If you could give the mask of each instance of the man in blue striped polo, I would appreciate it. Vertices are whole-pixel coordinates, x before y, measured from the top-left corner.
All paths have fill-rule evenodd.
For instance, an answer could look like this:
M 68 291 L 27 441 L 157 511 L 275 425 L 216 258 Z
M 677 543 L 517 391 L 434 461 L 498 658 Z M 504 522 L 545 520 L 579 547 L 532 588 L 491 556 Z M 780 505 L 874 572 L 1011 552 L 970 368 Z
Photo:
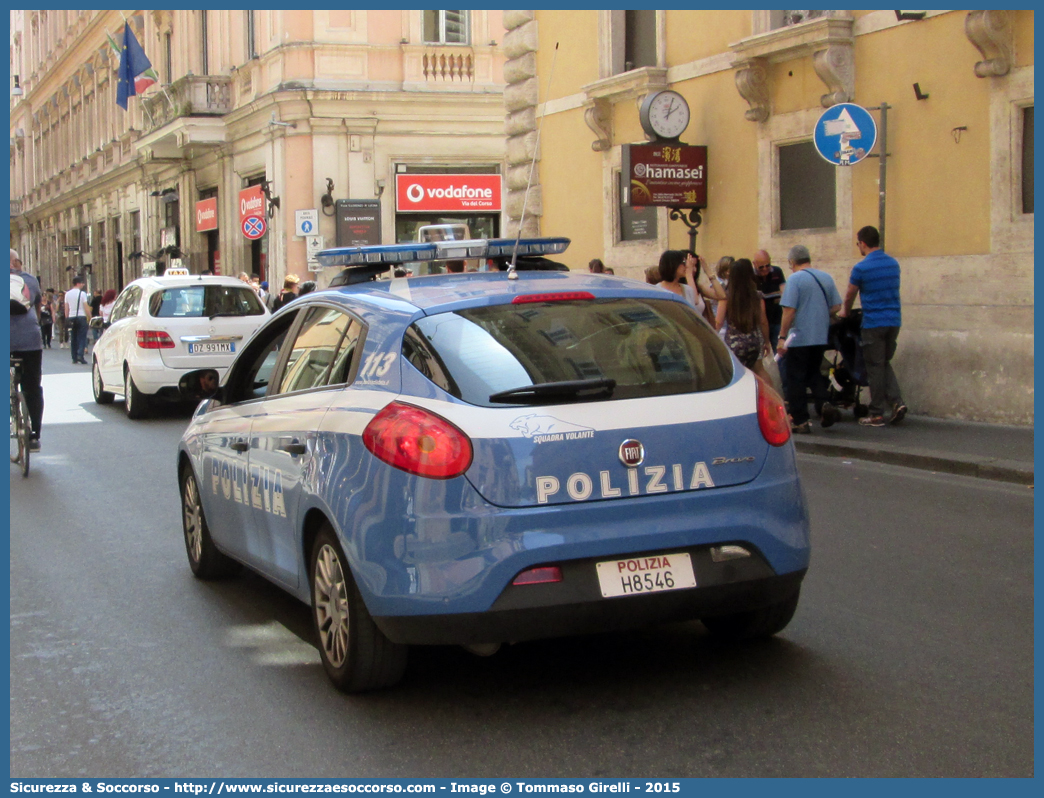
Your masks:
M 861 338 L 870 391 L 869 414 L 858 422 L 866 426 L 880 427 L 888 423 L 896 424 L 906 415 L 907 407 L 902 400 L 899 385 L 891 364 L 897 345 L 897 339 L 901 325 L 900 267 L 897 261 L 880 249 L 880 233 L 874 226 L 865 226 L 857 232 L 857 246 L 864 259 L 853 267 L 842 310 L 840 315 L 847 316 L 857 295 L 861 295 L 862 317 Z M 884 416 L 886 408 L 891 408 L 891 415 L 887 422 Z

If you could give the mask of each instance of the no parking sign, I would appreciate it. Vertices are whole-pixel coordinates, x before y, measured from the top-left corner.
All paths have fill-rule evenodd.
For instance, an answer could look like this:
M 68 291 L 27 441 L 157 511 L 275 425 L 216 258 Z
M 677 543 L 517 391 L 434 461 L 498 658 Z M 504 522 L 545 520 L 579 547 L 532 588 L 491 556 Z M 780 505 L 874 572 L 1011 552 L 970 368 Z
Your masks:
M 245 237 L 251 240 L 255 240 L 261 238 L 266 233 L 267 225 L 265 219 L 259 216 L 249 216 L 244 219 L 242 223 L 242 229 Z

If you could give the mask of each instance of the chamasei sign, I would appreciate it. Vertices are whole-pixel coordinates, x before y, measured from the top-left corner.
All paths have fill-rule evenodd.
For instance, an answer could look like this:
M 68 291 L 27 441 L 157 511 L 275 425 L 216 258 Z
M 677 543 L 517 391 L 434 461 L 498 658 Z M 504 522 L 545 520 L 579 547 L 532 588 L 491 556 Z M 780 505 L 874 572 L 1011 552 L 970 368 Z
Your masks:
M 705 208 L 707 204 L 707 146 L 676 144 L 652 143 L 624 145 L 622 169 L 630 181 L 629 203 L 632 207 L 657 206 L 680 208 Z

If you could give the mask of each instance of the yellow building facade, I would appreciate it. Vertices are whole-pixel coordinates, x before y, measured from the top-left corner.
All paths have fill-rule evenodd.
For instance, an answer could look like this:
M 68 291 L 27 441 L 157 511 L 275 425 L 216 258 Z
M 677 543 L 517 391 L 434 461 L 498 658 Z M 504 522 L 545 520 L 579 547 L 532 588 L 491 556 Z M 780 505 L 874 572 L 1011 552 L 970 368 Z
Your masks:
M 786 254 L 795 243 L 809 247 L 814 265 L 831 273 L 843 295 L 857 254 L 854 233 L 864 225 L 879 226 L 881 161 L 871 157 L 849 167 L 834 167 L 811 153 L 815 124 L 826 108 L 840 101 L 887 110 L 884 216 L 885 248 L 902 266 L 903 324 L 895 366 L 907 402 L 914 413 L 1016 424 L 1033 422 L 1033 166 L 1034 44 L 1032 11 L 537 11 L 505 11 L 509 187 L 512 183 L 512 150 L 519 164 L 539 146 L 539 164 L 526 224 L 546 235 L 566 235 L 573 241 L 563 259 L 576 270 L 597 256 L 618 274 L 640 279 L 664 249 L 688 246 L 688 227 L 662 207 L 635 224 L 619 176 L 624 146 L 648 141 L 638 120 L 641 100 L 652 91 L 674 89 L 688 101 L 692 117 L 681 141 L 708 147 L 707 202 L 695 246 L 711 263 L 721 256 L 750 257 L 761 248 L 787 273 Z
M 194 273 L 255 274 L 277 290 L 287 273 L 324 283 L 326 275 L 309 273 L 309 248 L 360 239 L 389 243 L 411 235 L 419 224 L 466 218 L 480 233 L 500 233 L 501 204 L 471 213 L 449 206 L 408 207 L 396 189 L 403 176 L 424 175 L 436 185 L 482 179 L 498 189 L 505 156 L 501 11 L 339 10 L 209 10 L 89 11 L 12 11 L 11 236 L 29 270 L 47 287 L 66 288 L 73 273 L 86 272 L 93 287 L 118 289 L 143 274 L 179 264 Z M 130 100 L 126 112 L 115 104 L 119 57 L 106 36 L 120 43 L 128 24 L 152 63 L 158 82 Z M 247 213 L 263 219 L 265 232 L 255 240 L 246 236 L 243 225 Z

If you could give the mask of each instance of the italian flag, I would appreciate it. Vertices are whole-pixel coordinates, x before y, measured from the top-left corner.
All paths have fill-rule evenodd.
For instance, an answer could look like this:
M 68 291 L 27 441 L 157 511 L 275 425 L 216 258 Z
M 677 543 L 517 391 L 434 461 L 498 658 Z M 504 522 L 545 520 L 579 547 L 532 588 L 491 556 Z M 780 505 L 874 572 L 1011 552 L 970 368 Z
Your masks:
M 135 77 L 134 81 L 136 94 L 140 94 L 149 87 L 159 82 L 158 74 L 151 66 Z M 106 36 L 109 44 L 118 59 L 121 57 L 121 48 L 111 34 L 106 31 Z

